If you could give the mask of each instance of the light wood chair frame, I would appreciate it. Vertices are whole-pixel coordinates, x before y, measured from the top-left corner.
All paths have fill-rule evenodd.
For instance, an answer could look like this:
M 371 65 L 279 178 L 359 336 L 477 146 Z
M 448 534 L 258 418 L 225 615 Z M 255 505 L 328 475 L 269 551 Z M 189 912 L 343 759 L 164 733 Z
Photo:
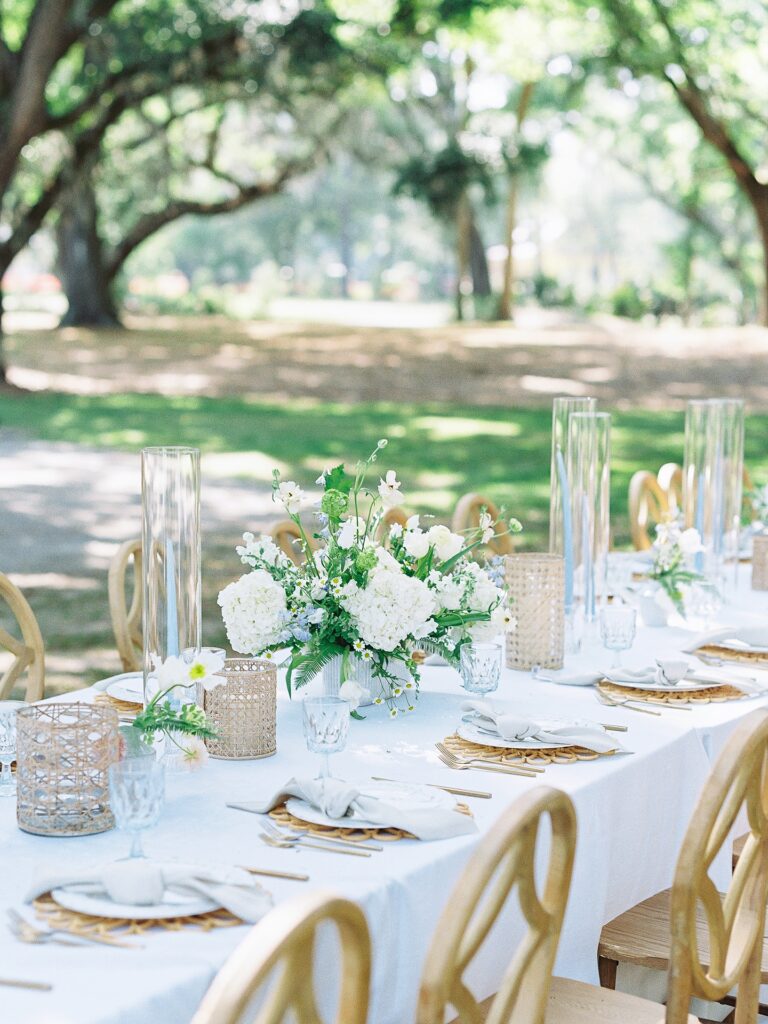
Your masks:
M 671 514 L 676 514 L 682 510 L 683 472 L 682 466 L 673 462 L 663 464 L 657 475 L 657 481 L 667 498 L 668 508 Z
M 490 540 L 486 546 L 495 555 L 506 555 L 514 552 L 514 544 L 510 535 L 506 530 L 506 525 L 499 521 L 500 510 L 497 505 L 489 499 L 478 493 L 470 492 L 459 498 L 452 517 L 451 526 L 452 531 L 459 534 L 478 529 L 481 513 L 486 510 L 496 524 L 494 537 Z
M 292 519 L 285 519 L 274 524 L 270 531 L 271 537 L 280 550 L 286 555 L 298 566 L 304 563 L 304 552 L 299 542 L 303 539 L 298 525 Z M 306 537 L 311 551 L 317 550 L 318 544 L 308 531 Z
M 734 1005 L 728 994 L 737 987 L 735 1024 L 754 1024 L 758 1013 L 768 880 L 768 710 L 762 709 L 753 712 L 738 725 L 716 762 L 696 806 L 682 844 L 671 891 L 669 910 L 670 942 L 666 1023 L 675 1024 L 686 1021 L 691 997 Z M 723 899 L 709 876 L 709 868 L 729 836 L 742 807 L 746 809 L 749 830 L 728 890 Z M 697 936 L 697 907 L 702 906 L 709 936 L 709 955 L 707 964 L 701 961 Z M 608 941 L 601 938 L 601 978 L 615 978 L 616 960 L 607 959 L 613 951 Z M 627 961 L 638 963 L 641 957 L 627 953 Z
M 192 1020 L 192 1024 L 246 1024 L 246 1014 L 259 990 L 272 976 L 274 971 L 281 971 L 260 1008 L 247 1018 L 249 1024 L 279 1024 L 290 1019 L 293 1024 L 323 1024 L 315 999 L 313 962 L 317 930 L 320 925 L 332 923 L 338 931 L 341 949 L 339 1002 L 335 1019 L 338 1024 L 365 1024 L 367 1018 L 371 967 L 371 947 L 368 926 L 363 912 L 355 903 L 323 891 L 280 905 L 256 925 L 219 971 Z
M 377 538 L 381 544 L 388 538 L 390 529 L 393 525 L 398 525 L 405 529 L 407 521 L 409 517 L 407 512 L 401 507 L 397 506 L 386 510 L 380 521 L 377 533 Z
M 648 550 L 652 545 L 654 539 L 651 535 L 650 528 L 651 523 L 659 524 L 668 518 L 670 509 L 666 492 L 662 489 L 656 477 L 649 471 L 642 470 L 635 473 L 630 480 L 628 498 L 630 533 L 635 550 Z
M 0 572 L 0 597 L 9 607 L 18 624 L 21 635 L 21 641 L 0 626 L 0 646 L 13 655 L 13 660 L 0 678 L 0 700 L 7 698 L 25 671 L 27 672 L 25 698 L 29 702 L 40 700 L 44 697 L 45 671 L 45 650 L 43 638 L 36 617 L 22 591 L 4 574 Z
M 124 671 L 128 672 L 141 670 L 143 658 L 142 614 L 143 610 L 143 562 L 141 539 L 133 539 L 122 543 L 111 560 L 108 575 L 108 596 L 111 621 L 117 649 Z M 126 595 L 126 583 L 131 562 L 133 566 L 133 591 L 129 607 Z
M 454 1007 L 462 1024 L 543 1024 L 551 976 L 571 880 L 576 837 L 576 816 L 571 800 L 561 791 L 542 786 L 513 803 L 485 837 L 460 878 L 437 925 L 423 971 L 415 1024 L 443 1024 L 448 1006 Z M 515 952 L 496 995 L 481 1005 L 465 984 L 464 975 L 515 887 L 528 930 Z M 536 847 L 541 821 L 547 814 L 552 822 L 552 834 L 547 875 L 539 894 L 534 877 Z

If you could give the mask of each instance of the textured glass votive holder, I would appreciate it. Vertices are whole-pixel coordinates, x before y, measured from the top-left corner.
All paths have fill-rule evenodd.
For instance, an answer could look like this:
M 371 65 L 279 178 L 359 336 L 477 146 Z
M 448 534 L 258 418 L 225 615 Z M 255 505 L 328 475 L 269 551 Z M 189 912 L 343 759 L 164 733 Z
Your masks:
M 119 760 L 118 713 L 112 708 L 91 704 L 62 702 L 34 705 L 17 711 L 17 821 L 20 829 L 37 835 L 66 836 L 88 835 L 109 830 L 115 825 L 109 802 L 108 766 Z
M 768 534 L 759 534 L 753 538 L 752 570 L 751 585 L 753 590 L 768 590 Z
M 506 639 L 506 666 L 512 669 L 528 669 L 538 666 L 542 668 L 559 669 L 563 664 L 565 622 L 564 617 L 564 559 L 559 555 L 524 553 L 505 556 L 505 577 L 514 625 L 508 629 Z

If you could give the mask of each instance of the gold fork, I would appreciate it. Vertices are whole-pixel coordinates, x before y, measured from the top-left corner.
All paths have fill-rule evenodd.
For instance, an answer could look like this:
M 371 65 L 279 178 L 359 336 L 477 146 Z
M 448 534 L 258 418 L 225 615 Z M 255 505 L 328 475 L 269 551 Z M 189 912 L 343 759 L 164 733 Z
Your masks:
M 266 833 L 279 840 L 297 841 L 308 838 L 312 841 L 335 844 L 345 848 L 369 850 L 375 852 L 383 852 L 384 846 L 369 841 L 353 842 L 340 837 L 314 834 L 307 829 L 300 829 L 292 826 L 288 829 L 284 830 L 278 827 L 271 820 L 267 819 L 261 822 L 262 827 Z
M 504 773 L 517 774 L 532 777 L 543 772 L 543 768 L 526 765 L 517 766 L 499 763 L 493 760 L 480 757 L 461 757 L 455 754 L 440 741 L 435 744 L 442 761 L 450 767 L 463 768 L 475 767 L 499 771 Z
M 145 947 L 135 943 L 123 941 L 121 939 L 87 933 L 73 932 L 67 929 L 59 928 L 41 929 L 31 924 L 14 909 L 10 907 L 7 912 L 11 929 L 18 940 L 22 942 L 31 944 L 52 943 L 60 945 L 82 945 L 76 940 L 81 940 L 98 944 L 133 949 L 140 949 Z M 60 938 L 65 935 L 69 938 Z
M 300 839 L 292 840 L 277 840 L 265 833 L 260 833 L 259 838 L 266 844 L 275 848 L 282 849 L 313 848 L 328 853 L 364 857 L 371 857 L 370 851 L 352 849 L 348 849 L 344 847 L 327 845 L 312 842 Z

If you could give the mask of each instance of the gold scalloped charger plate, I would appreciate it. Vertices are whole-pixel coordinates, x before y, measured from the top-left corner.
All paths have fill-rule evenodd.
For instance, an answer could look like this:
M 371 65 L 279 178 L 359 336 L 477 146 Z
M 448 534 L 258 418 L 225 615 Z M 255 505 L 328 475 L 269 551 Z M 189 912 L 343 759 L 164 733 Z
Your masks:
M 156 920 L 195 916 L 219 909 L 221 905 L 203 897 L 186 897 L 168 892 L 160 904 L 143 905 L 123 904 L 114 902 L 104 895 L 69 889 L 52 889 L 51 898 L 64 909 L 91 916 L 112 919 L 139 920 Z

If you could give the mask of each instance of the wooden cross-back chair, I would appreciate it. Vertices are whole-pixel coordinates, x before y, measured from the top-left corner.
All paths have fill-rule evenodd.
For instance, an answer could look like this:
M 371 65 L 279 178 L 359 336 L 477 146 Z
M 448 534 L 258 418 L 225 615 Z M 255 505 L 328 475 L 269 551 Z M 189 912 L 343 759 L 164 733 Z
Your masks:
M 391 527 L 396 524 L 405 529 L 406 524 L 409 517 L 405 510 L 398 506 L 386 511 L 382 517 L 378 529 L 378 539 L 381 543 L 389 536 L 389 532 Z
M 368 1012 L 371 962 L 370 936 L 364 914 L 356 904 L 328 893 L 319 893 L 280 905 L 255 926 L 218 973 L 192 1020 L 192 1024 L 315 1024 L 322 1024 L 314 989 L 314 949 L 317 931 L 321 925 L 333 924 L 338 932 L 341 948 L 340 987 L 335 1024 L 365 1024 Z M 260 991 L 265 993 L 259 1010 L 249 1009 Z
M 671 462 L 663 465 L 656 476 L 659 485 L 666 495 L 670 513 L 676 515 L 682 510 L 683 470 L 679 464 Z M 749 494 L 755 489 L 749 470 L 744 466 L 743 473 L 743 509 L 747 519 L 754 519 L 754 512 Z
M 448 1007 L 454 1008 L 462 1024 L 543 1024 L 552 971 L 570 884 L 576 837 L 576 817 L 571 801 L 563 792 L 541 786 L 515 802 L 502 816 L 483 839 L 455 887 L 435 931 L 423 971 L 415 1024 L 443 1024 Z M 465 984 L 464 975 L 515 887 L 527 926 L 527 932 L 512 958 L 498 993 L 480 1003 Z M 541 891 L 537 891 L 534 873 L 536 846 L 542 819 L 550 816 L 552 836 L 547 873 Z
M 485 547 L 494 555 L 504 555 L 513 553 L 514 545 L 510 535 L 507 531 L 506 524 L 498 521 L 500 513 L 497 505 L 489 499 L 477 493 L 472 492 L 464 495 L 458 500 L 452 517 L 451 528 L 454 533 L 463 533 L 469 530 L 477 530 L 479 526 L 480 516 L 483 511 L 487 511 L 496 525 L 494 536 Z
M 297 524 L 293 520 L 287 519 L 278 522 L 271 529 L 270 534 L 273 540 L 280 550 L 286 555 L 298 566 L 304 563 L 304 555 L 301 543 L 301 532 Z M 312 552 L 319 546 L 310 533 L 307 533 L 307 539 Z
M 768 710 L 760 709 L 747 716 L 734 732 L 714 766 L 699 799 L 684 837 L 671 890 L 658 894 L 607 924 L 602 933 L 599 946 L 601 981 L 612 988 L 618 962 L 657 968 L 668 972 L 666 1024 L 677 1024 L 686 1020 L 691 997 L 735 1006 L 735 1024 L 755 1024 L 759 1010 L 759 986 L 768 982 L 768 943 L 764 938 L 766 899 L 768 892 Z M 726 894 L 719 894 L 709 875 L 710 867 L 726 841 L 741 811 L 745 811 L 750 827 Z M 735 1001 L 729 994 L 736 987 Z M 624 1024 L 635 1024 L 632 1016 Z
M 668 518 L 670 509 L 666 492 L 662 489 L 656 477 L 650 471 L 637 471 L 630 480 L 628 498 L 630 531 L 633 544 L 636 550 L 646 550 L 652 547 L 654 537 L 654 527 Z
M 676 515 L 682 508 L 683 474 L 682 466 L 674 462 L 664 463 L 657 475 L 657 482 L 666 495 L 669 511 Z
M 44 697 L 45 667 L 45 654 L 43 638 L 35 616 L 23 593 L 5 574 L 0 573 L 0 600 L 7 605 L 19 628 L 20 639 L 0 626 L 0 647 L 12 654 L 12 661 L 0 678 L 0 700 L 6 699 L 26 671 L 25 699 L 29 702 L 40 700 Z
M 115 641 L 124 672 L 138 671 L 142 668 L 143 648 L 142 624 L 143 588 L 142 563 L 142 539 L 134 539 L 122 543 L 111 560 L 108 575 L 108 594 L 110 613 Z M 131 575 L 132 579 L 130 605 L 127 593 Z

